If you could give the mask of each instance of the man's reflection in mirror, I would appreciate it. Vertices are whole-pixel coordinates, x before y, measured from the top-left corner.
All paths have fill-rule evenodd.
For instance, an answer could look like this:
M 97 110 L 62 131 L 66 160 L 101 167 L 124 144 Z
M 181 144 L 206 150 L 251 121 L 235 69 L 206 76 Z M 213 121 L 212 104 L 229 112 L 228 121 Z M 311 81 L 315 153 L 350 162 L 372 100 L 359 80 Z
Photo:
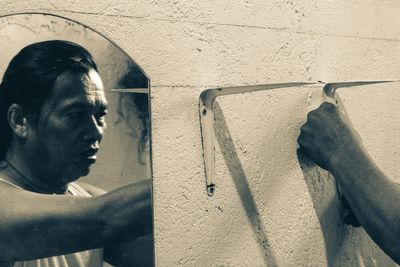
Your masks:
M 93 57 L 82 46 L 66 41 L 55 40 L 32 44 L 22 49 L 9 63 L 0 86 L 0 151 L 0 266 L 72 266 L 76 267 L 101 266 L 104 260 L 116 266 L 134 266 L 129 260 L 131 241 L 150 233 L 152 229 L 151 192 L 150 179 L 119 188 L 108 193 L 92 185 L 82 183 L 78 180 L 89 173 L 91 167 L 96 161 L 96 156 L 106 129 L 107 102 L 104 92 L 103 84 Z

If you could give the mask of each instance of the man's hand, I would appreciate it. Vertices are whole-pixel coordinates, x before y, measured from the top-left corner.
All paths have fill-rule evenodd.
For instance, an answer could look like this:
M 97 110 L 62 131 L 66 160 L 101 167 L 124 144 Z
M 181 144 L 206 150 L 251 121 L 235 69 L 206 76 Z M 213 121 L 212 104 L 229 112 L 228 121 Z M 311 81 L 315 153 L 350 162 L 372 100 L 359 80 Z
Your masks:
M 359 139 L 358 135 L 352 127 L 348 117 L 338 110 L 336 106 L 330 103 L 324 102 L 318 109 L 313 111 L 308 114 L 308 119 L 305 125 L 301 129 L 301 133 L 298 139 L 298 142 L 301 150 L 311 158 L 316 164 L 325 169 L 331 171 L 335 167 L 335 163 L 341 158 L 345 157 L 350 153 L 346 152 L 358 143 Z M 344 222 L 352 225 L 359 228 L 360 224 L 349 206 L 347 199 L 343 196 L 340 196 L 345 209 Z
M 329 171 L 341 157 L 348 155 L 352 148 L 352 147 L 361 145 L 361 142 L 356 132 L 353 128 L 348 117 L 338 110 L 336 106 L 330 103 L 323 102 L 318 109 L 311 111 L 308 115 L 307 122 L 302 126 L 300 135 L 298 141 L 301 151 L 311 158 L 317 165 Z
M 396 263 L 400 264 L 400 243 L 399 239 L 400 227 L 400 187 L 385 175 L 373 161 L 371 157 L 362 144 L 357 132 L 353 128 L 347 116 L 338 110 L 336 106 L 330 103 L 322 103 L 319 108 L 309 113 L 307 121 L 301 129 L 301 133 L 298 139 L 300 150 L 313 160 L 316 164 L 332 173 L 339 184 L 348 204 L 358 221 L 378 246 L 392 258 Z

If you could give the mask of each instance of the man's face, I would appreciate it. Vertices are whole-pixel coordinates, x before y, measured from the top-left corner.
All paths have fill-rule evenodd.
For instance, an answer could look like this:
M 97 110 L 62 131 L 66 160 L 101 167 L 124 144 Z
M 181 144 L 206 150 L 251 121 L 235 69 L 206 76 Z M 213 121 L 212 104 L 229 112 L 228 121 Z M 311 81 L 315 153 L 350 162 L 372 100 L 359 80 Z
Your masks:
M 46 179 L 49 184 L 60 186 L 88 174 L 90 165 L 96 161 L 96 155 L 106 127 L 105 119 L 107 104 L 101 80 L 97 72 L 93 70 L 87 74 L 79 72 L 64 72 L 56 80 L 52 91 L 49 97 L 44 103 L 38 117 L 36 125 L 32 125 L 32 130 L 27 139 L 26 147 L 32 163 L 31 168 L 37 176 L 41 175 L 40 179 Z

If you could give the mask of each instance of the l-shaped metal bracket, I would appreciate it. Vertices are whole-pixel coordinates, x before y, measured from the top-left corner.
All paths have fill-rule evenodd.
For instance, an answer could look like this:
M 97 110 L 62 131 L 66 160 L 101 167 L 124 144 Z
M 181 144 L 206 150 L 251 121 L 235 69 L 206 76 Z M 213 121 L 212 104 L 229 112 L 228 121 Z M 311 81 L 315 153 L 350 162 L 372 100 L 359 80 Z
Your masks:
M 214 118 L 214 104 L 215 100 L 218 96 L 265 90 L 289 87 L 303 86 L 313 84 L 313 82 L 294 82 L 292 83 L 282 83 L 247 86 L 229 87 L 210 89 L 205 90 L 200 94 L 199 103 L 199 110 L 202 140 L 204 165 L 205 166 L 206 186 L 207 192 L 209 196 L 213 196 L 215 189 L 215 141 Z
M 342 112 L 345 112 L 340 100 L 335 93 L 336 89 L 340 88 L 364 85 L 378 83 L 395 82 L 400 80 L 373 80 L 371 81 L 360 81 L 338 82 L 330 82 L 328 83 L 320 81 L 314 82 L 303 82 L 281 83 L 268 84 L 249 86 L 227 87 L 223 87 L 212 89 L 207 89 L 201 92 L 199 99 L 199 111 L 201 131 L 204 163 L 206 180 L 206 187 L 208 195 L 213 197 L 215 190 L 215 141 L 214 118 L 214 103 L 217 97 L 223 95 L 227 95 L 258 91 L 282 88 L 306 86 L 317 84 L 324 84 L 323 89 L 324 101 L 330 102 L 336 105 L 338 105 Z

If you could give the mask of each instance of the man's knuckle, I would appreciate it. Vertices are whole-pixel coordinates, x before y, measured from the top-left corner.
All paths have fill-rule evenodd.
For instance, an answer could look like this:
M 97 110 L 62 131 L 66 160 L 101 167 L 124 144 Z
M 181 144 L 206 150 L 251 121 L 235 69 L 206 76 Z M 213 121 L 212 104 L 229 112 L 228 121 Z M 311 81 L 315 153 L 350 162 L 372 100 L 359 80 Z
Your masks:
M 312 120 L 315 116 L 316 111 L 314 110 L 310 112 L 307 114 L 307 121 L 308 121 Z
M 336 105 L 332 104 L 334 103 L 327 102 L 323 102 L 320 107 L 324 110 L 327 110 L 331 111 L 336 109 Z
M 300 135 L 297 139 L 297 143 L 302 147 L 304 146 L 305 142 L 305 140 L 304 135 Z
M 304 136 L 305 135 L 306 135 L 309 130 L 309 124 L 307 123 L 308 124 L 304 124 L 300 129 L 300 135 Z

